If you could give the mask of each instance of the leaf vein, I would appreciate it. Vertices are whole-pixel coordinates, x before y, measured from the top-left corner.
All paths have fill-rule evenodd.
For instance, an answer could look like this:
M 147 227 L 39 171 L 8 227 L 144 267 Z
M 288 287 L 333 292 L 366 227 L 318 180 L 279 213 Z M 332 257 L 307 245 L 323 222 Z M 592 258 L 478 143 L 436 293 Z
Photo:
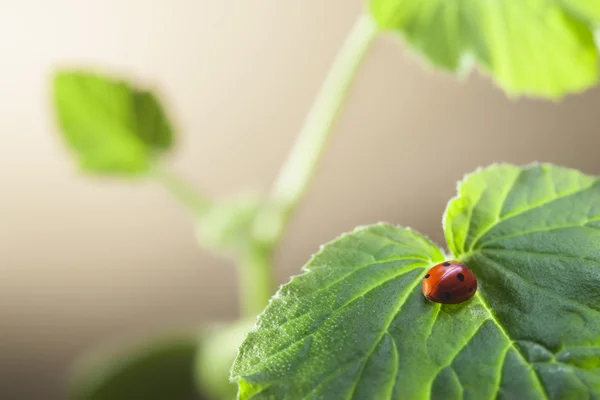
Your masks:
M 496 399 L 498 396 L 502 383 L 503 372 L 504 368 L 503 368 L 506 361 L 506 358 L 511 347 L 510 343 L 503 351 L 499 364 L 499 370 L 497 374 L 498 378 L 496 388 L 490 399 Z
M 396 342 L 391 334 L 387 333 L 389 335 L 392 343 L 393 349 L 393 354 L 394 366 L 395 366 L 393 374 L 391 374 L 391 385 L 388 398 L 389 396 L 390 400 L 392 398 L 397 381 L 397 377 L 399 370 L 399 355 L 397 347 Z
M 418 276 L 412 285 L 404 291 L 403 296 L 399 297 L 399 302 L 394 308 L 394 312 L 390 314 L 392 316 L 385 323 L 385 327 L 382 331 L 382 333 L 379 338 L 375 341 L 373 346 L 369 350 L 365 356 L 365 359 L 362 366 L 358 376 L 353 385 L 349 394 L 348 399 L 352 399 L 365 368 L 368 361 L 379 343 L 383 338 L 386 334 L 390 334 L 388 330 L 391 324 L 397 316 L 400 311 L 406 302 L 408 297 L 418 285 L 421 281 L 421 276 Z
M 454 354 L 452 354 L 449 360 L 439 368 L 435 372 L 432 376 L 431 382 L 430 382 L 429 386 L 430 394 L 433 387 L 433 383 L 437 377 L 445 368 L 450 367 L 456 358 L 462 351 L 465 347 L 466 348 L 473 338 L 479 331 L 481 328 L 489 318 L 487 319 L 483 319 L 473 332 L 461 346 L 457 350 Z M 461 385 L 462 388 L 462 382 Z
M 536 370 L 532 364 L 530 364 L 521 351 L 515 344 L 504 327 L 494 314 L 482 295 L 479 291 L 475 294 L 480 303 L 488 313 L 495 324 L 501 332 L 505 337 L 509 344 L 517 353 L 526 365 L 529 365 L 529 368 L 533 371 L 536 385 L 539 387 L 539 390 L 544 396 L 547 400 L 550 400 L 549 396 L 544 387 Z
M 331 288 L 334 285 L 347 279 L 354 274 L 368 268 L 386 263 L 407 260 L 413 260 L 416 262 L 404 264 L 400 266 L 402 273 L 391 277 L 390 280 L 419 268 L 424 268 L 421 264 L 420 259 L 404 258 L 394 258 L 392 259 L 387 259 L 379 260 L 351 269 L 349 273 L 322 287 L 316 290 L 294 298 L 297 301 L 324 291 Z M 309 309 L 307 311 L 283 322 L 275 327 L 269 328 L 262 328 L 266 330 L 270 329 L 274 330 L 278 330 L 290 323 L 311 313 L 313 311 Z M 358 297 L 360 297 L 364 294 L 360 294 L 352 298 L 337 308 L 345 307 L 344 306 Z M 375 286 L 376 287 L 387 282 L 388 280 L 382 282 L 378 282 Z M 412 265 L 412 269 L 407 267 Z M 335 311 L 334 308 L 331 312 Z
M 566 259 L 568 260 L 585 261 L 589 262 L 593 264 L 600 264 L 600 260 L 592 258 L 584 257 L 573 256 L 568 254 L 550 253 L 539 251 L 532 250 L 510 249 L 505 249 L 498 247 L 486 247 L 478 250 L 480 252 L 493 253 L 502 252 L 513 253 L 525 255 L 526 254 L 530 254 L 543 257 L 552 257 Z M 478 254 L 476 252 L 471 254 Z M 600 249 L 597 250 L 600 251 Z
M 582 307 L 588 310 L 596 313 L 600 313 L 600 310 L 587 305 L 569 297 L 558 296 L 555 292 L 547 288 L 528 281 L 520 275 L 510 269 L 497 267 L 499 264 L 494 260 L 484 255 L 482 251 L 480 251 L 481 256 L 485 258 L 491 262 L 491 264 L 496 266 L 495 269 L 501 272 L 504 271 L 510 275 L 515 277 L 521 281 L 527 286 L 536 288 L 540 291 L 546 294 L 550 297 L 557 299 L 561 301 L 567 301 L 575 306 Z
M 331 314 L 334 314 L 342 310 L 355 301 L 365 296 L 373 290 L 393 280 L 406 273 L 406 271 L 402 271 L 402 273 L 397 274 L 368 288 L 363 292 L 355 296 L 340 306 L 335 309 L 331 310 Z M 290 348 L 300 342 L 307 339 L 316 333 L 325 321 L 324 318 L 322 323 L 314 327 L 312 331 L 307 335 L 302 337 L 281 349 L 261 360 L 257 365 L 258 366 L 265 364 L 271 361 L 274 357 Z M 416 283 L 410 287 L 409 294 L 416 287 Z M 420 274 L 415 282 L 419 283 L 422 277 Z M 394 319 L 403 304 L 402 302 L 394 316 Z M 389 327 L 389 324 L 388 324 L 384 332 L 385 333 Z M 406 300 L 407 295 L 400 298 Z M 303 313 L 303 316 L 310 313 L 311 311 L 307 313 Z M 377 341 L 376 344 L 381 340 L 381 336 Z M 419 268 L 417 267 L 410 269 L 413 270 Z M 375 347 L 370 352 L 371 354 Z M 302 317 L 300 316 L 296 318 Z M 369 353 L 368 357 L 370 357 Z M 393 319 L 389 323 L 390 323 Z
M 309 390 L 307 395 L 303 397 L 303 400 L 309 399 L 310 397 L 324 385 L 328 383 L 332 380 L 337 376 L 342 373 L 347 369 L 353 365 L 356 361 L 360 360 L 363 356 L 362 355 L 352 359 L 333 370 L 333 371 L 320 381 L 316 384 L 318 385 Z
M 549 199 L 546 199 L 539 203 L 531 207 L 520 210 L 516 212 L 505 215 L 503 219 L 499 220 L 483 229 L 477 237 L 473 242 L 470 248 L 471 250 L 475 249 L 478 242 L 489 232 L 496 226 L 500 223 L 504 223 L 509 220 L 516 218 L 524 214 L 541 208 L 563 199 L 582 193 L 594 187 L 598 182 L 598 180 L 594 180 L 591 184 L 585 187 L 577 189 L 576 191 L 566 193 L 560 196 Z
M 514 249 L 510 249 L 490 247 L 480 248 L 478 252 L 483 253 L 507 252 L 525 255 L 526 254 L 548 257 L 553 257 L 561 259 L 566 259 L 580 261 L 586 261 L 595 264 L 600 264 L 600 260 L 564 254 L 545 252 L 536 251 L 530 250 Z
M 473 213 L 482 197 L 484 192 L 485 192 L 485 189 L 479 193 L 477 198 L 474 202 L 468 209 L 468 219 L 466 223 L 466 233 L 464 238 L 463 238 L 460 250 L 462 250 L 463 253 L 466 252 L 466 243 L 472 228 L 473 217 Z
M 436 255 L 441 254 L 438 248 L 429 240 L 425 237 L 413 231 L 406 227 L 406 231 L 411 234 L 412 238 L 413 239 L 417 240 L 420 244 L 425 246 L 425 249 L 418 249 L 421 250 L 428 250 L 426 251 L 436 250 Z M 368 234 L 385 239 L 399 247 L 405 245 L 405 243 L 397 240 L 384 234 L 380 232 L 374 231 L 368 231 L 367 234 Z M 417 259 L 428 261 L 433 261 L 432 258 L 428 255 L 411 254 L 410 257 Z
M 481 245 L 480 249 L 488 248 L 487 247 L 488 244 L 492 244 L 504 240 L 524 236 L 536 233 L 545 233 L 564 229 L 579 228 L 596 230 L 600 229 L 596 227 L 586 226 L 587 223 L 597 221 L 596 219 L 592 220 L 589 220 L 579 224 L 573 224 L 557 226 L 550 227 L 528 231 L 524 231 L 513 234 L 503 236 L 494 238 Z
M 499 206 L 497 214 L 495 220 L 482 229 L 480 233 L 472 240 L 469 249 L 471 252 L 478 241 L 487 231 L 491 227 L 497 224 L 501 219 L 501 214 L 506 202 L 517 182 L 520 176 L 521 176 L 523 172 L 522 170 L 517 174 L 515 175 L 511 183 L 507 187 L 506 193 L 504 194 Z

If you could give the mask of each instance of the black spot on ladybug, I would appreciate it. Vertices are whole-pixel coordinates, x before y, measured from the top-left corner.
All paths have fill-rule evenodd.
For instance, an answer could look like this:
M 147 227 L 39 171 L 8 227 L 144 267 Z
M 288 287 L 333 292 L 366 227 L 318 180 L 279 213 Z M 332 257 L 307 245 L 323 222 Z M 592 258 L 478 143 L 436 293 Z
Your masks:
M 425 276 L 425 280 L 426 279 L 430 277 L 430 274 L 426 274 Z
M 451 265 L 450 262 L 444 262 L 442 265 L 446 267 Z
M 449 300 L 451 297 L 451 293 L 449 292 L 445 292 L 445 296 L 446 300 Z
M 464 275 L 462 273 L 458 273 L 457 276 L 458 280 L 462 282 L 463 280 L 464 282 Z
M 472 292 L 473 290 L 473 288 L 469 288 L 469 292 Z

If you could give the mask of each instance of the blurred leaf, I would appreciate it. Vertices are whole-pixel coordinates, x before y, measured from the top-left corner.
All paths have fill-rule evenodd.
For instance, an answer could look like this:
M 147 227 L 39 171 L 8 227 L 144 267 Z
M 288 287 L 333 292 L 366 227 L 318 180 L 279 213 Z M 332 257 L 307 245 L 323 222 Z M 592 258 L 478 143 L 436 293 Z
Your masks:
M 133 92 L 134 100 L 134 111 L 136 119 L 136 127 L 135 132 L 143 142 L 147 145 L 149 149 L 160 150 L 167 150 L 172 146 L 173 134 L 172 128 L 163 110 L 156 97 L 153 93 L 147 91 Z
M 57 72 L 54 78 L 54 93 L 55 109 L 59 126 L 68 146 L 75 151 L 81 165 L 87 171 L 100 174 L 135 175 L 147 172 L 157 156 L 170 148 L 173 140 L 173 131 L 170 123 L 156 96 L 149 91 L 141 90 L 124 81 L 90 72 L 69 70 Z
M 255 318 L 237 321 L 232 324 L 217 328 L 207 332 L 201 344 L 196 363 L 196 375 L 198 387 L 211 399 L 220 399 L 227 400 L 236 398 L 237 388 L 237 384 L 231 383 L 229 379 L 230 373 L 230 369 L 238 352 L 238 348 L 243 341 L 247 333 L 253 326 L 255 322 Z
M 122 345 L 112 348 L 100 350 L 89 355 L 76 366 L 71 386 L 71 398 L 75 400 L 130 400 L 134 399 L 153 400 L 190 400 L 199 398 L 194 379 L 194 366 L 198 350 L 199 336 L 190 334 L 148 342 L 144 344 Z
M 568 93 L 587 89 L 596 83 L 598 76 L 598 56 L 593 36 L 593 30 L 600 22 L 600 2 L 595 0 L 435 0 L 370 0 L 370 9 L 380 29 L 400 33 L 411 46 L 420 52 L 433 64 L 452 71 L 463 71 L 471 68 L 473 59 L 485 70 L 489 71 L 501 87 L 510 95 L 528 95 L 552 98 L 558 98 Z

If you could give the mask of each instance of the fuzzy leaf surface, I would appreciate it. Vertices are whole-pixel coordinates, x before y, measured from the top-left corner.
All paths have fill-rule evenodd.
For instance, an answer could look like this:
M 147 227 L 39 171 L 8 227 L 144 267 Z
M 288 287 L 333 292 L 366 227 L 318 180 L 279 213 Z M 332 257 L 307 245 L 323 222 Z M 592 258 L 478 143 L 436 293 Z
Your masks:
M 232 378 L 238 382 L 240 399 L 297 399 L 431 399 L 525 398 L 530 399 L 594 398 L 600 397 L 600 188 L 598 179 L 573 170 L 547 165 L 526 166 L 498 165 L 474 172 L 461 183 L 458 196 L 449 203 L 444 219 L 447 240 L 454 257 L 464 262 L 475 272 L 480 285 L 476 296 L 463 304 L 441 305 L 425 300 L 420 286 L 427 269 L 445 257 L 433 243 L 411 230 L 386 224 L 360 228 L 327 244 L 306 264 L 305 271 L 279 290 L 244 341 L 232 370 Z

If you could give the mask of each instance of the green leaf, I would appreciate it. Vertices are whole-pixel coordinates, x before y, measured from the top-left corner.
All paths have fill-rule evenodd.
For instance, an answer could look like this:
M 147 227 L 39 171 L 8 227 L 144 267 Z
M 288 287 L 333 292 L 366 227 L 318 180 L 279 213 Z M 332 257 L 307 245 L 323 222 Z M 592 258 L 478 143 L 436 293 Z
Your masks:
M 524 168 L 508 165 L 497 165 L 468 177 L 459 187 L 460 196 L 449 204 L 445 218 L 447 241 L 452 251 L 474 270 L 480 282 L 479 301 L 487 309 L 497 330 L 501 332 L 505 353 L 502 368 L 525 377 L 523 386 L 552 398 L 588 398 L 600 395 L 600 180 L 577 171 L 548 165 L 535 165 Z M 507 386 L 507 393 L 518 393 L 517 387 Z
M 100 174 L 135 175 L 147 172 L 158 155 L 170 149 L 173 139 L 173 129 L 160 103 L 154 94 L 122 80 L 85 71 L 64 70 L 57 73 L 54 78 L 54 91 L 55 109 L 59 126 L 67 144 L 76 154 L 82 167 L 87 171 Z
M 498 84 L 510 95 L 527 95 L 551 98 L 558 98 L 568 93 L 581 91 L 594 85 L 598 77 L 598 56 L 592 32 L 600 22 L 600 2 L 593 0 L 433 0 L 370 0 L 371 12 L 380 30 L 396 32 L 402 35 L 407 42 L 434 65 L 453 71 L 464 71 L 470 69 L 473 59 L 485 70 L 491 73 Z
M 199 398 L 194 380 L 194 366 L 199 344 L 199 335 L 176 335 L 159 339 L 153 338 L 144 343 L 121 343 L 117 346 L 106 347 L 87 354 L 76 364 L 72 378 L 69 398 L 77 400 L 129 400 L 133 399 L 156 400 L 191 400 Z
M 360 228 L 324 246 L 305 267 L 305 272 L 280 289 L 245 340 L 232 369 L 232 378 L 239 383 L 238 398 L 417 399 L 501 398 L 522 399 L 597 398 L 600 394 L 600 181 L 575 171 L 547 165 L 522 167 L 499 165 L 475 172 L 461 183 L 458 196 L 450 202 L 444 220 L 448 244 L 454 255 L 473 269 L 479 281 L 478 295 L 463 304 L 441 305 L 425 300 L 420 285 L 428 268 L 446 258 L 435 245 L 411 230 L 384 224 Z

